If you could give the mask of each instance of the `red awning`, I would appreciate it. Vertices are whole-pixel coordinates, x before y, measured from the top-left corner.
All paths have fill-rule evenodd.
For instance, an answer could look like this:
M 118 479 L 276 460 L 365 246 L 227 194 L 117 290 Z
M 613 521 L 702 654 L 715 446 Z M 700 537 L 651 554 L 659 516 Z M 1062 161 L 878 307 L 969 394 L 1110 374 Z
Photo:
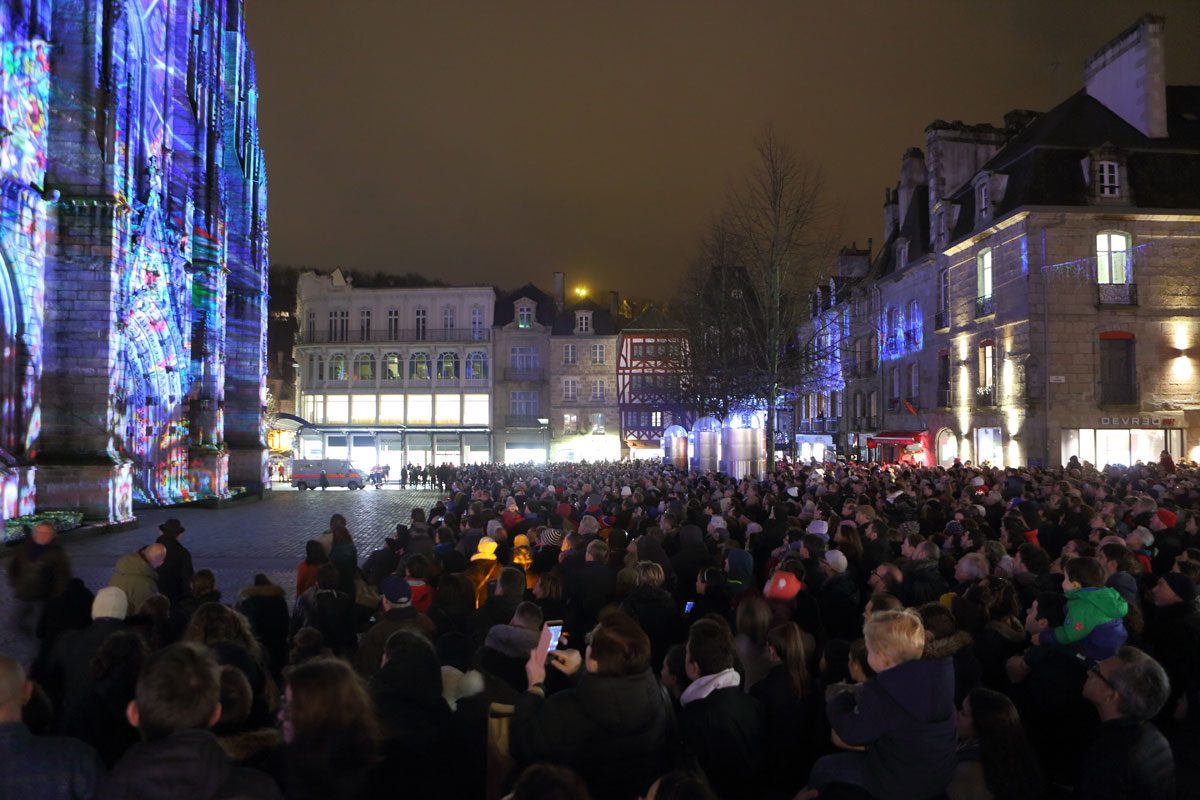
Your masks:
M 883 431 L 876 434 L 872 434 L 870 438 L 879 443 L 905 445 L 915 443 L 916 439 L 920 432 L 896 431 Z

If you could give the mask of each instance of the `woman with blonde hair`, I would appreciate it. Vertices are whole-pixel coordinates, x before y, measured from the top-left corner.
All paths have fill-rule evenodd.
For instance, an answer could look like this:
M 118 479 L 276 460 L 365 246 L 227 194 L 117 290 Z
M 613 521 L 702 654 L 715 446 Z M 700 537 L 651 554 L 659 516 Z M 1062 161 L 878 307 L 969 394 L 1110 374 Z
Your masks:
M 338 800 L 368 796 L 370 769 L 377 762 L 381 735 L 374 708 L 360 678 L 345 661 L 330 658 L 309 661 L 288 673 L 284 704 L 279 714 L 284 742 L 280 764 L 279 782 L 289 800 L 329 799 Z

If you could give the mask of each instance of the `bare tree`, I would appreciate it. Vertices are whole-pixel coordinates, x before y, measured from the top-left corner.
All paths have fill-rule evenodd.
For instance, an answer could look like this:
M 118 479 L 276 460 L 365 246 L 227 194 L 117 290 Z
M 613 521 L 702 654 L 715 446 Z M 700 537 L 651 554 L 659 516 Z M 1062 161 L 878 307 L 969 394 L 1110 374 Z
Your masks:
M 757 143 L 758 162 L 741 187 L 730 194 L 724 210 L 703 241 L 701 274 L 693 274 L 700 285 L 691 289 L 690 303 L 678 303 L 689 322 L 689 372 L 693 377 L 699 406 L 753 405 L 766 409 L 767 468 L 773 469 L 777 408 L 794 397 L 795 390 L 822 361 L 813 354 L 831 346 L 822 325 L 806 325 L 811 341 L 800 341 L 800 324 L 810 319 L 809 297 L 823 282 L 833 262 L 833 219 L 819 170 L 801 160 L 787 144 L 768 130 Z M 713 390 L 725 393 L 723 398 L 712 397 Z

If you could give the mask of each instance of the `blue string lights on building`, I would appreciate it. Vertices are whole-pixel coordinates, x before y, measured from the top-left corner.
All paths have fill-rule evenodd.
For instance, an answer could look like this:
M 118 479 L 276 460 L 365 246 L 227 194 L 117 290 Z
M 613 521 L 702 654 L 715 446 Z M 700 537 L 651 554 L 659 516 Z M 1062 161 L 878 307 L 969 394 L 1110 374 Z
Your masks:
M 230 482 L 255 485 L 265 481 L 263 430 L 267 242 L 265 162 L 257 134 L 255 64 L 246 43 L 242 3 L 192 0 L 169 5 L 138 0 L 59 0 L 51 2 L 0 4 L 0 211 L 2 362 L 0 366 L 0 453 L 4 518 L 46 509 L 79 509 L 95 519 L 129 520 L 134 504 L 160 504 L 228 495 Z

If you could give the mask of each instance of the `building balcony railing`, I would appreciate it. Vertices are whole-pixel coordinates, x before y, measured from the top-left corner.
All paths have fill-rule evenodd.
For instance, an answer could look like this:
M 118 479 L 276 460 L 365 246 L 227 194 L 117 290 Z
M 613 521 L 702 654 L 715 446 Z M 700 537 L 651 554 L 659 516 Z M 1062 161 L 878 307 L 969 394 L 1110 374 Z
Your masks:
M 976 388 L 976 405 L 979 407 L 992 407 L 996 405 L 996 392 L 994 384 L 993 386 L 980 386 Z
M 1097 307 L 1112 306 L 1139 306 L 1138 300 L 1137 285 L 1130 282 L 1130 284 L 1097 284 Z
M 491 341 L 491 328 L 474 329 L 468 328 L 429 328 L 422 329 L 372 329 L 365 337 L 360 329 L 347 331 L 344 336 L 340 331 L 334 331 L 331 337 L 329 330 L 301 331 L 296 334 L 296 344 L 356 343 L 419 342 L 463 343 Z
M 1138 383 L 1134 381 L 1117 383 L 1109 382 L 1101 382 L 1099 388 L 1099 404 L 1103 406 L 1108 405 L 1137 405 L 1140 399 Z
M 948 310 L 942 309 L 935 312 L 935 330 L 942 330 L 950 327 L 950 315 Z
M 541 382 L 545 380 L 545 373 L 543 369 L 538 367 L 528 368 L 506 367 L 504 370 L 504 380 L 510 382 Z
M 977 297 L 975 305 L 975 318 L 977 319 L 994 314 L 994 304 L 992 295 Z
M 543 424 L 538 421 L 540 418 L 535 415 L 519 415 L 509 414 L 505 416 L 505 426 L 511 428 L 542 428 Z
M 813 420 L 803 419 L 798 422 L 798 433 L 809 433 L 813 432 Z

